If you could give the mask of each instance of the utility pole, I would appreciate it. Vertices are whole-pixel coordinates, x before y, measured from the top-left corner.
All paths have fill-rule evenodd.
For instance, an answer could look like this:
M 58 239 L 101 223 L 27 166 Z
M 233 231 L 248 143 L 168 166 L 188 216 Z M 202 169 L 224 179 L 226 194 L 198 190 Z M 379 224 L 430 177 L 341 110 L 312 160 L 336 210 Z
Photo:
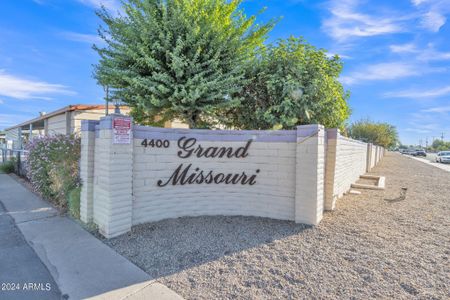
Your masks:
M 106 86 L 105 89 L 106 98 L 105 99 L 106 104 L 105 107 L 105 115 L 108 116 L 109 112 L 109 86 Z
M 428 149 L 428 137 L 426 137 L 426 149 Z
M 441 140 L 444 141 L 444 133 L 442 132 L 441 136 Z

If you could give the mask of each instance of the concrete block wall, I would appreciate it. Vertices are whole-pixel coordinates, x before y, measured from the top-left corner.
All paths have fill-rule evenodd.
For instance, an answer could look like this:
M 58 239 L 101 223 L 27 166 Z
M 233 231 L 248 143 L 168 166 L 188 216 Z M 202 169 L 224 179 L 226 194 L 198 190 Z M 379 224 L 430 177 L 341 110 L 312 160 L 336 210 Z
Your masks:
M 332 210 L 335 208 L 336 200 L 341 197 L 350 189 L 352 183 L 356 182 L 360 178 L 358 177 L 366 172 L 367 166 L 368 144 L 342 136 L 338 129 L 327 129 L 327 164 L 325 180 L 325 210 Z
M 369 171 L 374 167 L 376 166 L 377 162 L 377 146 L 372 144 L 371 143 L 370 152 L 370 161 L 369 166 L 370 166 L 367 171 Z
M 325 128 L 321 125 L 307 125 L 297 127 L 296 165 L 296 178 L 295 185 L 296 189 L 295 196 L 295 222 L 300 223 L 316 225 L 321 221 L 324 209 L 324 190 L 326 146 L 325 133 Z
M 83 222 L 88 223 L 92 221 L 93 217 L 93 200 L 94 178 L 94 166 L 95 142 L 96 138 L 95 133 L 95 127 L 99 122 L 97 121 L 83 120 L 81 126 L 81 147 L 80 170 L 80 176 L 82 179 L 82 183 L 80 197 L 80 217 Z
M 302 131 L 299 137 L 297 131 L 225 131 L 173 129 L 156 128 L 136 126 L 134 143 L 133 188 L 133 224 L 136 224 L 183 216 L 212 215 L 243 215 L 267 217 L 286 220 L 296 220 L 296 205 L 306 205 L 307 199 L 315 202 L 318 196 L 310 193 L 306 189 L 296 199 L 296 179 L 297 173 L 296 160 L 299 142 L 316 128 L 311 127 Z M 185 167 L 192 163 L 192 172 L 197 168 L 206 172 L 212 170 L 217 173 L 236 173 L 257 174 L 255 185 L 206 185 L 192 184 L 161 187 L 157 186 L 158 179 L 166 182 L 181 163 Z M 177 156 L 177 140 L 184 136 L 195 137 L 202 148 L 223 146 L 236 148 L 245 146 L 248 140 L 252 140 L 247 158 L 218 158 L 192 157 L 184 159 Z M 141 143 L 144 139 L 151 140 L 164 139 L 170 142 L 169 148 L 142 147 Z M 313 171 L 317 164 L 311 163 L 308 170 Z M 314 147 L 305 143 L 300 148 L 310 148 Z M 314 216 L 314 225 L 318 222 Z M 313 154 L 310 150 L 305 152 Z
M 132 224 L 132 178 L 133 144 L 113 144 L 112 133 L 112 121 L 115 116 L 111 115 L 101 119 L 99 125 L 96 126 L 96 136 L 94 156 L 94 181 L 93 196 L 94 200 L 93 211 L 93 221 L 98 225 L 100 233 L 109 238 L 128 232 L 131 228 Z
M 369 144 L 371 145 L 371 149 L 369 150 L 370 156 L 371 154 L 370 166 L 369 166 L 367 171 L 369 171 L 379 163 L 383 157 L 385 153 L 385 149 L 383 147 L 375 145 Z
M 321 221 L 324 209 L 333 209 L 335 200 L 367 169 L 369 149 L 367 144 L 342 137 L 337 130 L 326 130 L 320 125 L 299 126 L 296 130 L 267 131 L 247 130 L 240 131 L 222 130 L 197 130 L 133 126 L 133 138 L 131 144 L 113 144 L 112 124 L 115 115 L 102 118 L 98 123 L 91 121 L 82 124 L 82 156 L 80 168 L 83 183 L 81 201 L 81 219 L 85 222 L 93 221 L 105 237 L 109 238 L 128 232 L 133 225 L 184 216 L 213 215 L 242 215 L 266 217 L 316 225 Z M 197 157 L 198 150 L 185 157 L 189 149 L 197 149 L 198 146 L 213 153 L 215 148 L 232 148 L 234 154 L 239 148 L 241 156 L 221 157 Z M 210 171 L 220 180 L 231 174 L 229 178 L 245 173 L 247 180 L 244 184 L 240 181 L 224 183 L 207 183 L 197 178 L 201 171 L 205 177 Z M 187 138 L 191 138 L 189 146 L 183 150 L 183 143 Z M 382 155 L 373 153 L 375 162 Z

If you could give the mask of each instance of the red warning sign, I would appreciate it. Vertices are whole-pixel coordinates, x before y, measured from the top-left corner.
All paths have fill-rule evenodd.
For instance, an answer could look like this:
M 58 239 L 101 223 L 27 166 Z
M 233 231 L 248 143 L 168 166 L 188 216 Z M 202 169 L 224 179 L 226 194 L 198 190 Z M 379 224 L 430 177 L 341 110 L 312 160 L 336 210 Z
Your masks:
M 116 144 L 130 144 L 131 142 L 131 118 L 123 117 L 117 117 L 113 119 L 113 143 Z

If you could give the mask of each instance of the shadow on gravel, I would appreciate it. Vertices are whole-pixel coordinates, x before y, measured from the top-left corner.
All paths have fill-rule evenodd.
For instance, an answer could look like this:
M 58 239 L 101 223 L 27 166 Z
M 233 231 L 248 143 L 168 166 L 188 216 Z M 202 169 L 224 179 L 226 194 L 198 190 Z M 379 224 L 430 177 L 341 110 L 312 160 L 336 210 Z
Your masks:
M 285 221 L 275 220 L 266 218 L 250 217 L 203 216 L 201 217 L 187 217 L 165 220 L 153 223 L 144 224 L 133 227 L 131 232 L 109 240 L 104 240 L 105 243 L 130 260 L 154 278 L 170 275 L 238 252 L 264 244 L 269 245 L 274 241 L 298 234 L 311 226 Z
M 400 190 L 400 195 L 398 197 L 390 199 L 388 198 L 383 199 L 388 202 L 398 202 L 402 201 L 406 199 L 406 194 L 408 189 L 406 187 L 402 187 Z

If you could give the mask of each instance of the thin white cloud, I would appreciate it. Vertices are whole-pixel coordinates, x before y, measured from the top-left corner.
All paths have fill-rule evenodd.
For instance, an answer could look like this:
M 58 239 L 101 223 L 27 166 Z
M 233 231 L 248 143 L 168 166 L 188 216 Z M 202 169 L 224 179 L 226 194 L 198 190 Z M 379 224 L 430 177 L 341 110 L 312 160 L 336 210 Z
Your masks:
M 418 130 L 425 130 L 431 133 L 440 134 L 443 130 L 446 131 L 445 129 L 448 125 L 449 115 L 440 114 L 438 119 L 435 112 L 424 112 L 422 109 L 417 112 L 411 114 L 411 117 L 408 123 L 409 127 Z
M 412 128 L 407 128 L 403 131 L 416 133 L 421 134 L 425 134 L 430 133 L 433 131 L 428 129 Z
M 411 2 L 421 13 L 420 23 L 422 27 L 430 31 L 434 32 L 438 32 L 447 21 L 447 15 L 450 14 L 450 0 L 412 0 Z
M 450 106 L 437 106 L 439 107 L 434 107 L 427 109 L 422 110 L 422 112 L 429 113 L 446 113 L 450 112 Z
M 414 54 L 414 59 L 422 61 L 433 61 L 446 60 L 450 60 L 450 52 L 445 52 L 436 50 L 433 44 L 429 43 L 425 49 L 421 49 L 413 43 L 406 43 L 408 44 L 389 45 L 391 52 L 401 54 Z
M 58 94 L 71 95 L 76 94 L 63 85 L 50 83 L 43 81 L 36 81 L 18 77 L 10 74 L 8 74 L 4 71 L 0 70 L 0 95 L 17 99 L 50 99 L 50 95 Z
M 409 138 L 414 138 L 415 142 L 416 143 L 420 137 L 424 142 L 428 136 L 431 141 L 433 136 L 438 136 L 444 131 L 448 131 L 448 121 L 450 121 L 448 115 L 439 114 L 439 118 L 436 118 L 436 113 L 430 112 L 425 112 L 422 110 L 416 110 L 418 111 L 410 114 L 404 129 L 400 129 L 401 132 L 407 132 L 415 134 Z M 417 136 L 422 135 L 424 136 Z
M 4 104 L 4 102 L 1 98 L 0 100 L 0 104 Z
M 408 98 L 415 99 L 432 98 L 450 95 L 450 86 L 446 86 L 444 87 L 435 89 L 423 90 L 409 90 L 390 92 L 385 93 L 383 96 L 387 98 Z
M 340 79 L 341 82 L 348 85 L 359 83 L 363 81 L 382 80 L 392 80 L 407 77 L 420 75 L 422 72 L 418 66 L 411 64 L 402 63 L 396 62 L 391 62 L 389 63 L 381 63 L 367 66 L 362 70 L 353 72 L 346 76 L 342 76 Z
M 427 2 L 427 0 L 412 0 L 411 2 L 416 6 L 417 6 L 423 3 Z
M 98 35 L 90 34 L 85 34 L 73 32 L 62 32 L 59 34 L 65 38 L 65 39 L 77 42 L 87 43 L 91 44 L 95 44 L 103 43 L 103 41 Z
M 431 1 L 423 0 L 411 0 L 412 6 L 409 11 L 397 11 L 393 10 L 389 11 L 380 9 L 378 11 L 376 6 L 370 6 L 370 11 L 366 2 L 359 0 L 329 0 L 325 5 L 328 12 L 328 16 L 322 20 L 322 30 L 332 37 L 335 41 L 343 42 L 352 38 L 363 37 L 368 37 L 406 32 L 411 32 L 420 28 L 434 32 L 438 32 L 447 21 L 447 15 L 450 14 L 450 0 L 435 0 Z
M 408 44 L 390 45 L 389 47 L 392 53 L 415 53 L 417 52 L 416 45 L 412 43 L 406 43 Z
M 32 116 L 30 115 L 26 115 L 10 114 L 0 113 L 0 128 L 7 128 L 14 125 L 26 120 L 30 118 Z
M 101 8 L 102 4 L 106 9 L 113 11 L 116 11 L 120 9 L 121 7 L 120 1 L 112 0 L 76 0 L 79 2 L 83 4 L 97 9 Z
M 333 0 L 328 2 L 328 10 L 331 16 L 323 21 L 322 25 L 322 29 L 334 39 L 338 41 L 344 41 L 353 37 L 367 37 L 388 34 L 397 33 L 406 31 L 404 24 L 404 21 L 410 19 L 410 16 L 397 16 L 365 14 L 365 13 L 358 12 L 359 0 Z
M 97 9 L 101 8 L 102 6 L 109 10 L 113 12 L 119 11 L 121 7 L 121 5 L 120 0 L 75 0 L 78 2 L 84 5 Z M 46 4 L 47 1 L 43 0 L 31 0 L 37 4 L 42 5 Z
M 417 122 L 417 120 L 416 120 L 409 122 L 411 126 L 411 127 L 405 129 L 405 131 L 411 132 L 420 133 L 422 134 L 435 132 L 442 128 L 439 124 L 435 123 L 429 123 Z
M 421 22 L 421 25 L 425 28 L 433 32 L 438 32 L 442 26 L 446 23 L 447 20 L 445 16 L 441 12 L 435 11 L 429 11 L 423 15 Z
M 450 60 L 450 52 L 443 52 L 435 50 L 433 45 L 431 44 L 429 44 L 427 49 L 419 54 L 418 59 L 426 61 L 433 61 L 446 60 Z
M 342 59 L 351 59 L 351 57 L 350 56 L 336 53 L 332 53 L 328 52 L 325 54 L 327 58 L 331 58 L 335 56 L 336 55 L 337 55 Z

